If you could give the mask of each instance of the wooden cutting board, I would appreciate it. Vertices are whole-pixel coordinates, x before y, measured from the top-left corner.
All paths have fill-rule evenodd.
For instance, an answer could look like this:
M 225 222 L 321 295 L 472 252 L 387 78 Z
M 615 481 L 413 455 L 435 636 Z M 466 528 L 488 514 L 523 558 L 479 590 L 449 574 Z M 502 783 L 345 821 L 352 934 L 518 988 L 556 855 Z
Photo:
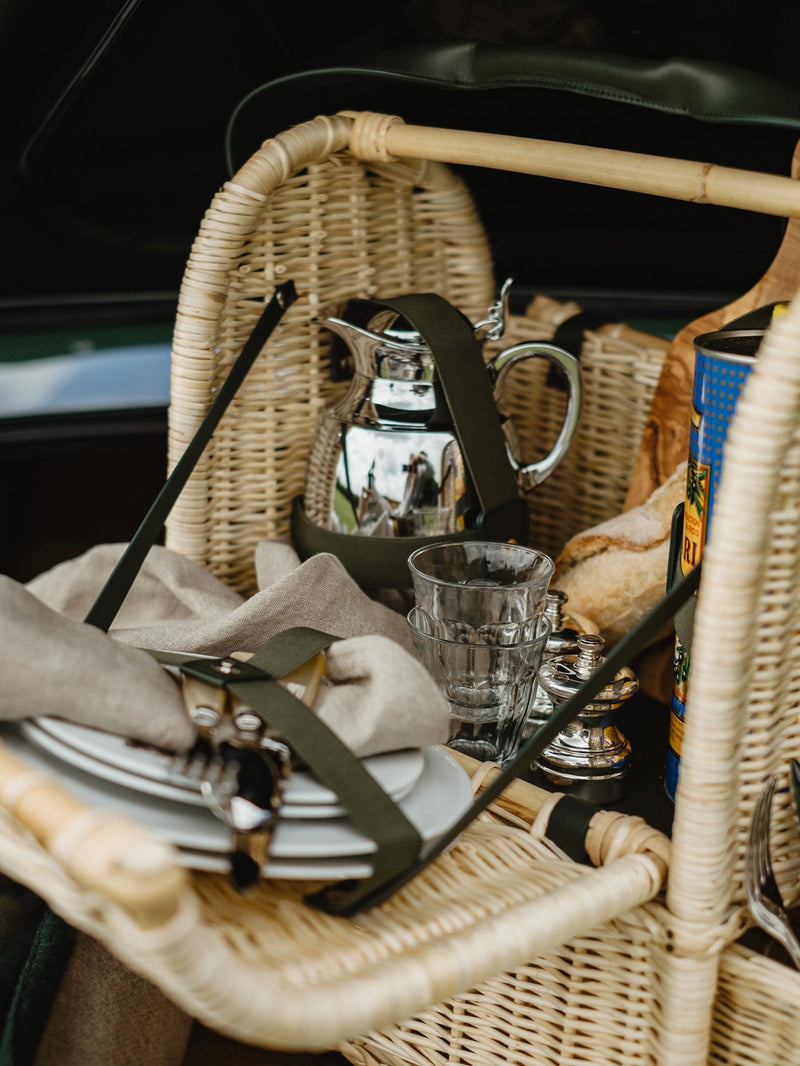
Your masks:
M 667 352 L 634 468 L 625 504 L 627 510 L 641 503 L 674 472 L 675 468 L 688 457 L 691 400 L 695 357 L 694 341 L 701 334 L 717 330 L 734 318 L 777 301 L 790 300 L 800 289 L 800 219 L 791 218 L 776 256 L 761 279 L 746 293 L 732 302 L 689 323 L 675 336 Z M 791 175 L 796 181 L 800 176 L 800 142 L 793 154 Z

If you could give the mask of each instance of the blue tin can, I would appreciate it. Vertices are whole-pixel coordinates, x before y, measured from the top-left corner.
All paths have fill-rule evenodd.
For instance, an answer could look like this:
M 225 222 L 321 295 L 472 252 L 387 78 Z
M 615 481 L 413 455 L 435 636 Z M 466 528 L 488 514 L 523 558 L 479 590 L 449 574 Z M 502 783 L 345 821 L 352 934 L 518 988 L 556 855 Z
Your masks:
M 755 357 L 764 335 L 764 330 L 722 331 L 701 336 L 695 342 L 696 349 L 684 518 L 684 533 L 680 564 L 682 573 L 687 574 L 699 560 L 706 540 L 721 472 L 724 445 L 729 425 L 743 386 L 754 364 Z
M 721 471 L 725 438 L 742 388 L 753 367 L 756 354 L 764 335 L 764 329 L 727 329 L 696 338 L 689 452 L 679 562 L 679 571 L 685 575 L 699 562 L 708 536 Z M 684 727 L 686 697 L 690 674 L 690 650 L 676 637 L 673 663 L 673 684 L 670 717 L 666 781 L 666 793 L 674 801 L 676 791 Z

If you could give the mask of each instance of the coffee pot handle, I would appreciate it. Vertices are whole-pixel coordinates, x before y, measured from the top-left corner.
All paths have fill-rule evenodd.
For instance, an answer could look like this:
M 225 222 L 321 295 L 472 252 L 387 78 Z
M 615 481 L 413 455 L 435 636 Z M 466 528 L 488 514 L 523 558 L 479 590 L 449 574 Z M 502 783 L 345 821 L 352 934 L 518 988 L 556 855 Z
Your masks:
M 493 388 L 496 392 L 505 373 L 516 363 L 529 358 L 545 358 L 563 373 L 567 388 L 567 405 L 564 420 L 552 450 L 545 457 L 526 465 L 522 464 L 509 452 L 512 463 L 517 469 L 522 489 L 527 492 L 545 480 L 560 463 L 568 450 L 576 432 L 581 411 L 582 387 L 580 367 L 577 359 L 570 353 L 549 342 L 527 342 L 512 346 L 497 355 L 488 365 L 488 369 Z

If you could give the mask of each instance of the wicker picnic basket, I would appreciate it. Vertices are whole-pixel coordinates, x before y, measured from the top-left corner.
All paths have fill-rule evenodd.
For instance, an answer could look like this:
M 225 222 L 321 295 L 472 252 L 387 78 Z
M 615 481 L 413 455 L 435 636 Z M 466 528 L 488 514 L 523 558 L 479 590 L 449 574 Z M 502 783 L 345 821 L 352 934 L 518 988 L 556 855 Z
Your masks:
M 43 784 L 0 751 L 0 867 L 154 983 L 190 1015 L 244 1042 L 282 1049 L 338 1048 L 353 1064 L 608 1064 L 760 1063 L 781 1066 L 798 1060 L 800 974 L 739 943 L 749 924 L 743 893 L 743 847 L 756 793 L 770 771 L 785 773 L 789 755 L 798 753 L 800 480 L 800 311 L 799 300 L 770 329 L 734 421 L 698 605 L 690 691 L 672 844 L 637 817 L 598 811 L 585 840 L 591 866 L 569 859 L 545 834 L 558 797 L 518 781 L 435 862 L 381 905 L 347 919 L 321 913 L 304 901 L 309 885 L 263 881 L 251 898 L 236 897 L 222 875 L 184 872 L 140 830 L 107 825 L 101 811 L 89 816 L 77 804 L 38 802 Z M 311 312 L 333 298 L 434 288 L 475 319 L 495 296 L 489 249 L 465 186 L 446 167 L 389 145 L 402 128 L 393 120 L 369 118 L 377 149 L 352 115 L 314 119 L 268 142 L 213 199 L 187 266 L 175 330 L 170 443 L 173 463 L 187 443 L 275 283 L 292 277 L 302 295 L 276 331 L 195 472 L 169 524 L 168 543 L 245 592 L 251 585 L 252 546 L 258 538 L 288 536 L 291 501 L 302 489 L 306 449 L 315 413 L 338 386 L 328 380 L 325 341 L 310 324 Z M 620 510 L 633 458 L 626 442 L 617 454 L 609 425 L 641 434 L 665 346 L 620 328 L 589 339 L 582 352 L 588 401 L 570 478 L 579 480 L 567 506 L 542 508 L 565 520 L 560 528 L 539 527 L 534 505 L 532 537 L 555 551 L 570 533 Z M 800 858 L 784 788 L 776 801 L 773 844 L 778 875 L 787 897 L 796 898 Z M 546 386 L 522 381 L 505 398 L 524 447 L 537 447 L 543 420 L 532 405 L 556 403 Z M 512 323 L 515 338 L 550 332 L 563 308 L 538 304 Z M 778 178 L 764 193 L 764 204 L 779 213 L 800 215 L 793 182 Z M 602 393 L 613 361 L 613 401 L 622 405 L 609 414 Z M 612 477 L 597 476 L 595 452 L 601 448 Z M 470 764 L 477 789 L 493 769 Z

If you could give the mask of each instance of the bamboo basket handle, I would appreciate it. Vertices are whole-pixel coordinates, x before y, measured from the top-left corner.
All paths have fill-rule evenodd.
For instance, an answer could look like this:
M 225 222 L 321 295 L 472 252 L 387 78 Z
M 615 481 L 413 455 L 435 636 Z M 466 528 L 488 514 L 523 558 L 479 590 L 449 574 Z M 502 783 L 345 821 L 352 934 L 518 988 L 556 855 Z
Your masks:
M 390 161 L 400 158 L 435 160 L 448 164 L 463 164 L 529 174 L 707 204 L 713 204 L 784 217 L 800 217 L 800 188 L 792 178 L 701 162 L 561 142 L 405 124 L 401 118 L 367 112 L 341 112 L 354 120 L 349 146 L 355 155 L 366 161 Z
M 124 907 L 142 927 L 157 927 L 166 922 L 176 911 L 181 893 L 188 883 L 186 871 L 178 865 L 172 848 L 130 821 L 95 810 L 15 756 L 4 744 L 0 743 L 0 805 L 60 863 L 68 875 L 83 888 L 98 892 Z
M 599 808 L 589 821 L 584 844 L 587 856 L 595 866 L 602 866 L 613 858 L 626 853 L 648 853 L 659 861 L 665 878 L 670 856 L 670 842 L 666 836 L 652 827 L 642 817 Z M 545 836 L 550 815 L 564 794 L 546 790 L 528 782 L 516 778 L 489 807 L 499 808 L 513 820 L 523 823 Z M 472 778 L 474 792 L 478 793 L 501 773 L 500 766 L 492 763 L 483 763 L 465 754 L 449 749 L 449 753 Z

